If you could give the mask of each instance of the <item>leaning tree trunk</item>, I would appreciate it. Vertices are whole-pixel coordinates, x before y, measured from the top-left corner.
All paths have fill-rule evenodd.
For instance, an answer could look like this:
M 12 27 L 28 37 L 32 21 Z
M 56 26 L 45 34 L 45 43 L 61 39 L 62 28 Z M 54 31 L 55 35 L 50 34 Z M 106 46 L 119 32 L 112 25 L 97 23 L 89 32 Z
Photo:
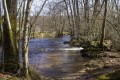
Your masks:
M 29 17 L 30 19 L 30 9 L 32 2 L 32 0 L 28 0 L 26 8 L 25 17 L 24 27 L 23 36 L 23 40 L 22 45 L 23 43 L 22 48 L 22 52 L 23 66 L 24 75 L 26 79 L 27 80 L 29 80 L 29 76 L 28 67 L 28 46 L 29 34 L 29 30 L 30 24 L 29 19 L 30 21 Z
M 18 71 L 19 67 L 19 57 L 17 43 L 16 33 L 16 29 L 14 29 L 18 26 L 16 26 L 17 22 L 16 20 L 16 16 L 15 14 L 17 10 L 16 10 L 17 8 L 17 4 L 16 6 L 14 5 L 18 3 L 16 2 L 18 1 L 7 0 L 3 0 L 4 14 L 3 30 L 3 41 L 4 39 L 3 43 L 4 59 L 4 70 L 10 72 L 16 73 Z M 11 19 L 10 21 L 10 17 L 14 17 L 14 19 Z M 15 19 L 15 23 L 14 21 Z

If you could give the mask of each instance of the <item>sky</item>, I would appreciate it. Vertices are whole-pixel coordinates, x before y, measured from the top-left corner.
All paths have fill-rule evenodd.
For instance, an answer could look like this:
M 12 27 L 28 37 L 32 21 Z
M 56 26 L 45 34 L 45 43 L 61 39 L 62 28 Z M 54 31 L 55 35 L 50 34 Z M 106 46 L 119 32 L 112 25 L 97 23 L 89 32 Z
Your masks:
M 37 14 L 36 13 L 36 11 L 39 11 L 41 7 L 45 0 L 34 0 L 31 8 L 31 15 Z M 39 15 L 44 15 L 48 13 L 45 13 L 49 10 L 47 4 L 49 2 L 54 0 L 48 0 L 46 3 L 46 4 L 43 9 L 41 14 Z

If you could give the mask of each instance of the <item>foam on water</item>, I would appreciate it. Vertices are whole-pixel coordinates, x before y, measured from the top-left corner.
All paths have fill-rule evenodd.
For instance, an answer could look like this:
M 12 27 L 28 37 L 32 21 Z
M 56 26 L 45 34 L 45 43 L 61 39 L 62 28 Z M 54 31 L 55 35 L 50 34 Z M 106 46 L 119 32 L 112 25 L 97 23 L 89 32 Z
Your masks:
M 74 51 L 83 50 L 85 48 L 79 47 L 74 47 L 70 48 L 46 48 L 38 49 L 42 51 L 46 51 L 57 50 L 62 50 L 65 51 L 63 50 L 68 51 Z
M 59 50 L 83 50 L 85 48 L 79 47 L 75 47 L 71 48 L 59 48 Z

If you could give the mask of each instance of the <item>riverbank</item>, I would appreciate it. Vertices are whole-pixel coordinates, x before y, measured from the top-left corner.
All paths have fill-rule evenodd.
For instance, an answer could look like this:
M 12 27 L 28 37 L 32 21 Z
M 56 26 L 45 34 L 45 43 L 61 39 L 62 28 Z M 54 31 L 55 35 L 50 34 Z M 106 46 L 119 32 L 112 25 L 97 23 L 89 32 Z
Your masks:
M 24 80 L 21 76 L 21 78 L 11 74 L 0 72 L 0 80 Z
M 101 52 L 101 57 L 97 58 L 93 58 L 88 61 L 84 64 L 84 68 L 83 68 L 80 70 L 76 72 L 72 73 L 69 74 L 61 77 L 42 77 L 42 79 L 40 78 L 41 76 L 39 78 L 40 73 L 38 76 L 38 73 L 36 78 L 35 75 L 36 77 L 36 72 L 34 71 L 31 72 L 32 78 L 33 76 L 35 80 L 37 79 L 38 80 L 106 80 L 104 79 L 111 80 L 109 79 L 108 79 L 108 75 L 106 79 L 105 75 L 113 73 L 114 76 L 114 73 L 112 72 L 118 71 L 120 68 L 120 54 L 117 52 L 110 52 L 106 51 L 102 53 Z M 23 80 L 23 78 L 22 77 L 18 77 L 7 73 L 0 73 L 0 80 Z M 96 78 L 100 77 L 99 78 L 99 79 Z M 116 76 L 118 76 L 117 74 Z
M 1 71 L 0 72 L 0 80 L 25 80 L 25 76 L 24 78 L 22 71 L 20 73 L 14 74 Z M 37 72 L 34 68 L 30 68 L 29 70 L 29 74 L 30 80 L 47 80 L 45 77 L 41 76 L 41 74 Z
M 30 38 L 52 38 L 59 37 L 59 35 L 58 37 L 56 32 L 31 32 L 31 34 Z M 70 34 L 67 32 L 63 32 L 63 36 L 66 35 Z
M 110 52 L 106 51 L 106 52 L 101 53 L 101 57 L 99 58 L 94 58 L 89 60 L 89 61 L 84 64 L 85 67 L 81 70 L 75 73 L 70 74 L 66 76 L 65 76 L 57 79 L 62 80 L 95 80 L 101 75 L 110 73 L 120 69 L 120 53 L 116 52 Z

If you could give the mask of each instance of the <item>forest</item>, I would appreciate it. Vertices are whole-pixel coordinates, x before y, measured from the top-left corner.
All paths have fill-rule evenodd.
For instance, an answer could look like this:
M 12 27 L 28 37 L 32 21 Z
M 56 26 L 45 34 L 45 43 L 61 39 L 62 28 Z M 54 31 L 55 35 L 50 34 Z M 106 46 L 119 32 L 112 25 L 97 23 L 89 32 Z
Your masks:
M 120 41 L 120 0 L 0 0 L 0 80 L 120 80 Z

